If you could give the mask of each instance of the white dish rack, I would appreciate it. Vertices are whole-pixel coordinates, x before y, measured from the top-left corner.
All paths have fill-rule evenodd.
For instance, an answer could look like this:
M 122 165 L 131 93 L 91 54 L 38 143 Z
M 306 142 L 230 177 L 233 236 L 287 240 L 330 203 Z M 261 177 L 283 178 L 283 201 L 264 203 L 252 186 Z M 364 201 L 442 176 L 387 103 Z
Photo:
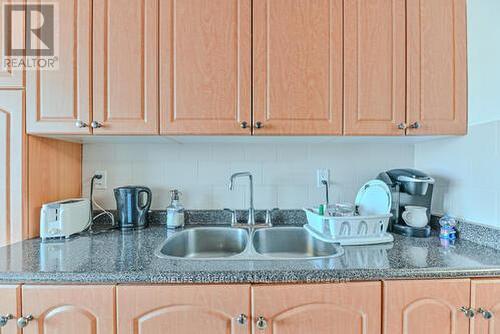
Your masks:
M 388 214 L 367 216 L 324 216 L 312 209 L 306 208 L 305 210 L 308 222 L 304 227 L 316 238 L 326 242 L 334 242 L 343 245 L 360 245 L 386 243 L 393 241 L 393 236 L 387 232 L 388 224 L 392 214 Z

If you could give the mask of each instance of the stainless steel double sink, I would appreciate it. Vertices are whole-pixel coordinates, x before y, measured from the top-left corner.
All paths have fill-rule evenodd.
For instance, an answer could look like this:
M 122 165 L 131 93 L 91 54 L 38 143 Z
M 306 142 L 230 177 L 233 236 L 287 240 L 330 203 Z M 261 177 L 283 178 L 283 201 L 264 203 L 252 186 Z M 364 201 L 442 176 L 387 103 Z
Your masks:
M 321 241 L 312 237 L 307 230 L 301 227 L 276 227 L 253 229 L 249 229 L 229 227 L 197 227 L 183 230 L 174 234 L 165 240 L 156 250 L 156 255 L 161 258 L 174 259 L 199 260 L 280 260 L 333 258 L 343 255 L 344 251 L 340 245 Z

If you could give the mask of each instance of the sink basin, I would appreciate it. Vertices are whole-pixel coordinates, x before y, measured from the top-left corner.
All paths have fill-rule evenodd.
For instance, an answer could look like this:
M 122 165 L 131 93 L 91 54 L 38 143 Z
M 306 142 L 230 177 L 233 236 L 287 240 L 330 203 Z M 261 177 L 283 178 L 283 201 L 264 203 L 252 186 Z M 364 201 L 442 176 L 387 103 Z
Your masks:
M 201 227 L 186 230 L 179 232 L 168 238 L 164 244 L 157 250 L 156 255 L 160 257 L 169 258 L 203 259 L 218 258 L 228 258 L 240 254 L 246 249 L 249 238 L 248 232 L 244 229 L 220 227 Z
M 253 247 L 256 252 L 261 255 L 274 258 L 287 259 L 306 259 L 315 258 L 334 257 L 343 255 L 343 249 L 337 244 L 323 242 L 312 237 L 307 230 L 301 227 L 279 227 L 277 228 L 269 228 L 256 230 L 253 236 Z

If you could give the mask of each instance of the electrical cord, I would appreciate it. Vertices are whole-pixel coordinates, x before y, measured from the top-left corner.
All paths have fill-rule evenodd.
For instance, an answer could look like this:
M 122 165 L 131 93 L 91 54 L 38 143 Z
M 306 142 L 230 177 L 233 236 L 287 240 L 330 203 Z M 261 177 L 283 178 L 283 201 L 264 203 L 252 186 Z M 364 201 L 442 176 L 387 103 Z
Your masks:
M 101 207 L 94 199 L 94 184 L 95 180 L 99 180 L 103 178 L 101 174 L 94 174 L 91 179 L 90 182 L 90 217 L 88 226 L 86 226 L 85 230 L 87 230 L 87 228 L 90 233 L 94 232 L 92 230 L 92 226 L 95 220 L 101 216 L 103 215 L 107 215 L 111 220 L 112 228 L 115 228 L 115 224 L 114 215 L 110 212 Z M 94 204 L 99 210 L 103 211 L 94 217 L 93 214 L 94 209 L 93 208 Z

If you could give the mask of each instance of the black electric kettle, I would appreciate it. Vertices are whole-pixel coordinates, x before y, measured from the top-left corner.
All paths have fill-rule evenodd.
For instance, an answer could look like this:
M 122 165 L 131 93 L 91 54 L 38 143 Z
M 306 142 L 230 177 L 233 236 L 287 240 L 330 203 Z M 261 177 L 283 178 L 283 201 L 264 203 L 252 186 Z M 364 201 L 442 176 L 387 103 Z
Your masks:
M 119 220 L 119 227 L 122 229 L 140 229 L 147 226 L 147 214 L 150 208 L 152 199 L 152 193 L 149 188 L 141 186 L 125 186 L 123 187 L 115 188 L 114 193 L 116 201 Z M 146 198 L 140 195 L 142 194 L 146 194 Z

